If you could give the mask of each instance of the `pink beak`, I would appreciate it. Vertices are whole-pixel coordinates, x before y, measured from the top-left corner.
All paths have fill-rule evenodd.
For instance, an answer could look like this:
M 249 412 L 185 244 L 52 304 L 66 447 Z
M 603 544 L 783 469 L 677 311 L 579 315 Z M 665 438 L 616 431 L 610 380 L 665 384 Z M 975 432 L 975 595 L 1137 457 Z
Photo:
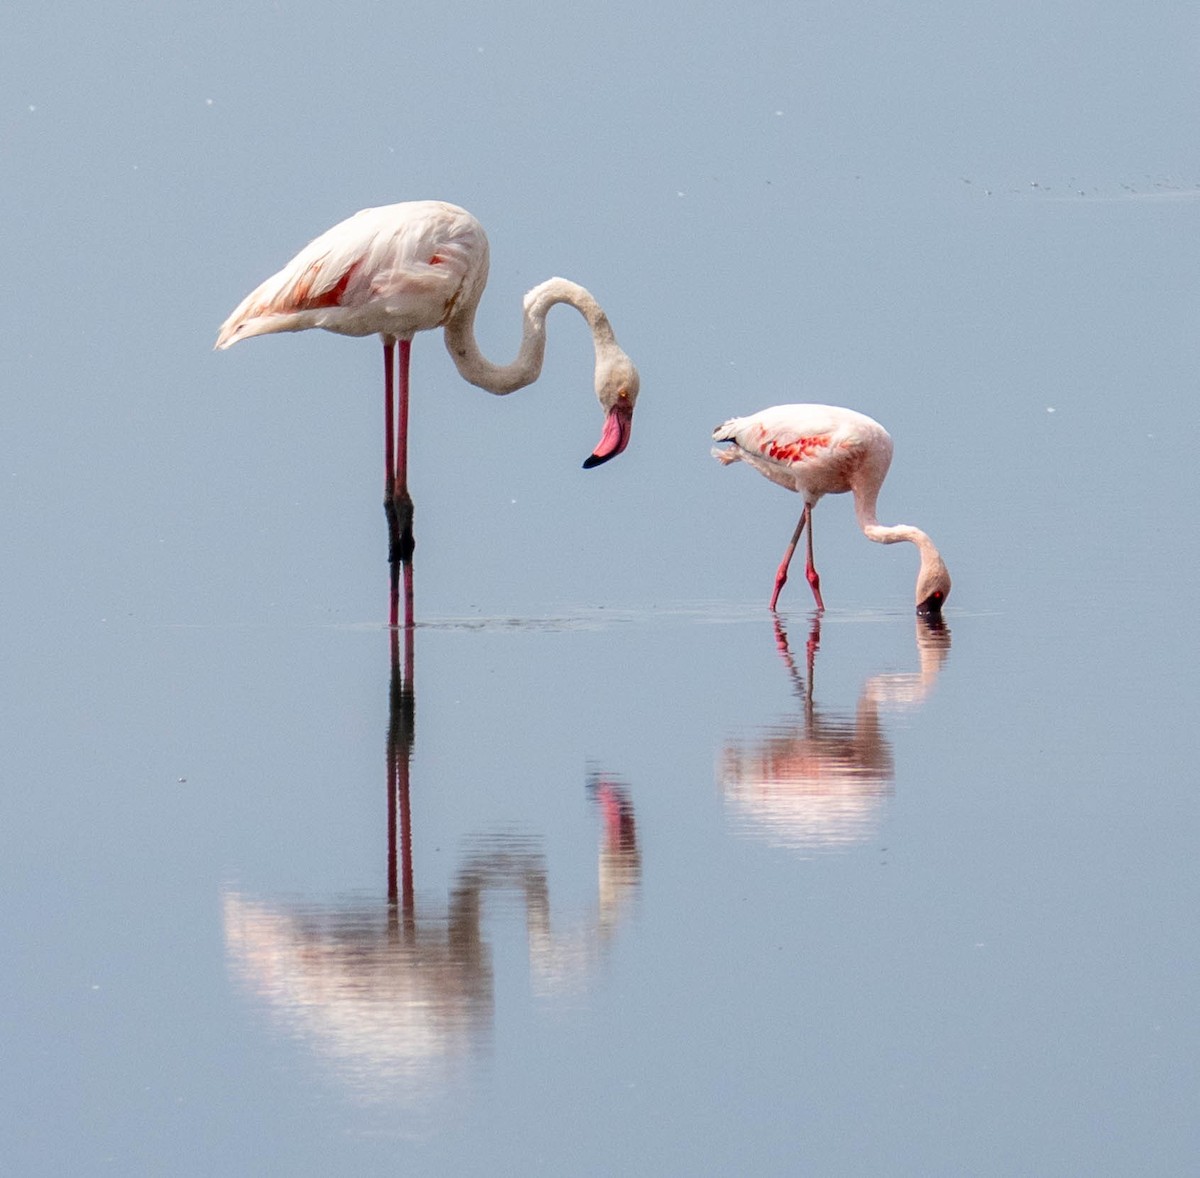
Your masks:
M 633 409 L 626 398 L 622 396 L 608 413 L 601 438 L 595 450 L 583 463 L 584 469 L 590 469 L 603 463 L 618 455 L 627 447 L 631 433 Z

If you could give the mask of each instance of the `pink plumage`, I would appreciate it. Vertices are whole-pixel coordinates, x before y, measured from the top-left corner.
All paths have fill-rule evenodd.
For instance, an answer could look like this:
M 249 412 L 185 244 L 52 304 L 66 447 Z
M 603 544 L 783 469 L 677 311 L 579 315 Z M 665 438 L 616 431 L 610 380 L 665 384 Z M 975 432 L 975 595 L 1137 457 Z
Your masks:
M 319 328 L 348 336 L 381 335 L 385 353 L 385 504 L 389 525 L 389 560 L 406 562 L 412 554 L 412 501 L 407 488 L 407 427 L 411 339 L 417 332 L 443 328 L 448 349 L 463 379 L 496 395 L 508 394 L 538 379 L 545 354 L 545 320 L 551 306 L 568 302 L 582 314 L 591 329 L 595 354 L 594 389 L 606 417 L 601 439 L 583 466 L 594 467 L 620 454 L 628 444 L 639 385 L 637 369 L 618 345 L 608 318 L 587 289 L 561 278 L 551 278 L 525 294 L 522 342 L 515 362 L 505 366 L 491 364 L 480 352 L 473 333 L 474 317 L 488 277 L 489 247 L 482 225 L 467 211 L 441 201 L 414 201 L 363 210 L 317 237 L 278 272 L 250 293 L 222 325 L 215 345 L 219 350 L 256 335 Z
M 804 509 L 776 575 L 770 607 L 774 611 L 795 549 L 804 530 L 808 527 L 806 573 L 818 610 L 824 610 L 819 577 L 813 563 L 812 508 L 825 494 L 853 493 L 857 520 L 867 538 L 880 543 L 913 542 L 922 555 L 916 589 L 917 613 L 939 614 L 951 587 L 949 572 L 927 534 L 909 525 L 881 526 L 876 519 L 876 501 L 893 456 L 892 438 L 877 421 L 853 410 L 817 404 L 795 404 L 772 407 L 746 417 L 731 419 L 713 431 L 713 440 L 732 443 L 729 449 L 713 449 L 713 455 L 724 464 L 743 460 L 775 483 L 804 497 Z

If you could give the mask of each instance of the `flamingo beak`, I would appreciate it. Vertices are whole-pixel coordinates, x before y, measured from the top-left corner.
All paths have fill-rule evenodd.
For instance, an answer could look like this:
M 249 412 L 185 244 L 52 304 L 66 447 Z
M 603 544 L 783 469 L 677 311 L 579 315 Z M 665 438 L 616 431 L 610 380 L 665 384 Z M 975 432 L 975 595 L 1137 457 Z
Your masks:
M 601 438 L 593 453 L 583 462 L 583 469 L 590 469 L 602 464 L 621 453 L 627 447 L 631 432 L 633 408 L 627 396 L 622 394 L 607 414 Z
M 938 590 L 917 605 L 916 611 L 919 616 L 930 618 L 940 618 L 946 594 Z

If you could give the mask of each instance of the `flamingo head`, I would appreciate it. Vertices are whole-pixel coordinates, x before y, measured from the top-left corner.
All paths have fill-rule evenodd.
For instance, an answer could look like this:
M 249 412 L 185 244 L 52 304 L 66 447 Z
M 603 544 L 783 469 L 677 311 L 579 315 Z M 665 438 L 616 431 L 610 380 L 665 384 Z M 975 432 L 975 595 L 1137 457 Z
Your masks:
M 584 469 L 590 469 L 607 461 L 621 453 L 627 446 L 630 438 L 633 412 L 639 391 L 640 381 L 637 369 L 622 351 L 608 363 L 596 367 L 596 394 L 606 415 L 602 436 L 594 451 L 583 463 Z
M 935 555 L 923 561 L 916 585 L 916 611 L 918 615 L 928 617 L 940 616 L 943 606 L 951 588 L 951 579 L 947 569 L 940 555 Z

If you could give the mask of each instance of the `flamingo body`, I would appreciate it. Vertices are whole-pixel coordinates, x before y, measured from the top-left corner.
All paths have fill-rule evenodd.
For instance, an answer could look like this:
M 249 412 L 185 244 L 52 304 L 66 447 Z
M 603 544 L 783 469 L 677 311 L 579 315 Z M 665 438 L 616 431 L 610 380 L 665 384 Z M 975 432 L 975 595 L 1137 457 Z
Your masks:
M 550 278 L 524 297 L 521 347 L 510 365 L 495 365 L 482 356 L 473 334 L 474 318 L 488 277 L 489 247 L 482 225 L 467 211 L 442 201 L 412 201 L 363 210 L 320 235 L 243 300 L 220 328 L 215 347 L 221 350 L 251 336 L 319 328 L 349 336 L 381 335 L 385 352 L 385 503 L 389 524 L 389 560 L 407 562 L 412 552 L 412 501 L 407 488 L 407 436 L 410 344 L 416 332 L 444 328 L 446 345 L 463 379 L 492 393 L 503 396 L 534 382 L 540 374 L 545 352 L 545 319 L 554 304 L 569 303 L 583 315 L 592 333 L 595 356 L 594 389 L 606 417 L 601 439 L 583 466 L 590 469 L 620 454 L 628 444 L 639 385 L 638 370 L 619 346 L 605 313 L 587 289 L 562 278 Z
M 779 567 L 770 606 L 774 611 L 796 546 L 807 524 L 808 534 L 806 573 L 818 608 L 824 610 L 819 578 L 813 563 L 811 515 L 816 504 L 825 494 L 853 493 L 857 520 L 867 538 L 880 543 L 913 542 L 922 554 L 916 589 L 917 611 L 923 614 L 939 614 L 951 586 L 949 574 L 935 546 L 924 532 L 909 525 L 882 526 L 876 519 L 876 499 L 892 460 L 893 444 L 890 435 L 876 420 L 854 410 L 818 404 L 792 404 L 773 407 L 749 416 L 731 419 L 713 431 L 713 440 L 732 443 L 728 449 L 713 449 L 713 454 L 723 465 L 743 460 L 776 484 L 802 495 L 805 505 L 790 544 Z
M 319 328 L 350 336 L 381 335 L 410 340 L 416 332 L 443 327 L 459 302 L 477 303 L 487 280 L 489 257 L 487 236 L 479 222 L 465 210 L 441 201 L 415 201 L 362 210 L 317 237 L 278 272 L 254 289 L 223 323 L 215 346 L 220 350 L 250 336 Z

